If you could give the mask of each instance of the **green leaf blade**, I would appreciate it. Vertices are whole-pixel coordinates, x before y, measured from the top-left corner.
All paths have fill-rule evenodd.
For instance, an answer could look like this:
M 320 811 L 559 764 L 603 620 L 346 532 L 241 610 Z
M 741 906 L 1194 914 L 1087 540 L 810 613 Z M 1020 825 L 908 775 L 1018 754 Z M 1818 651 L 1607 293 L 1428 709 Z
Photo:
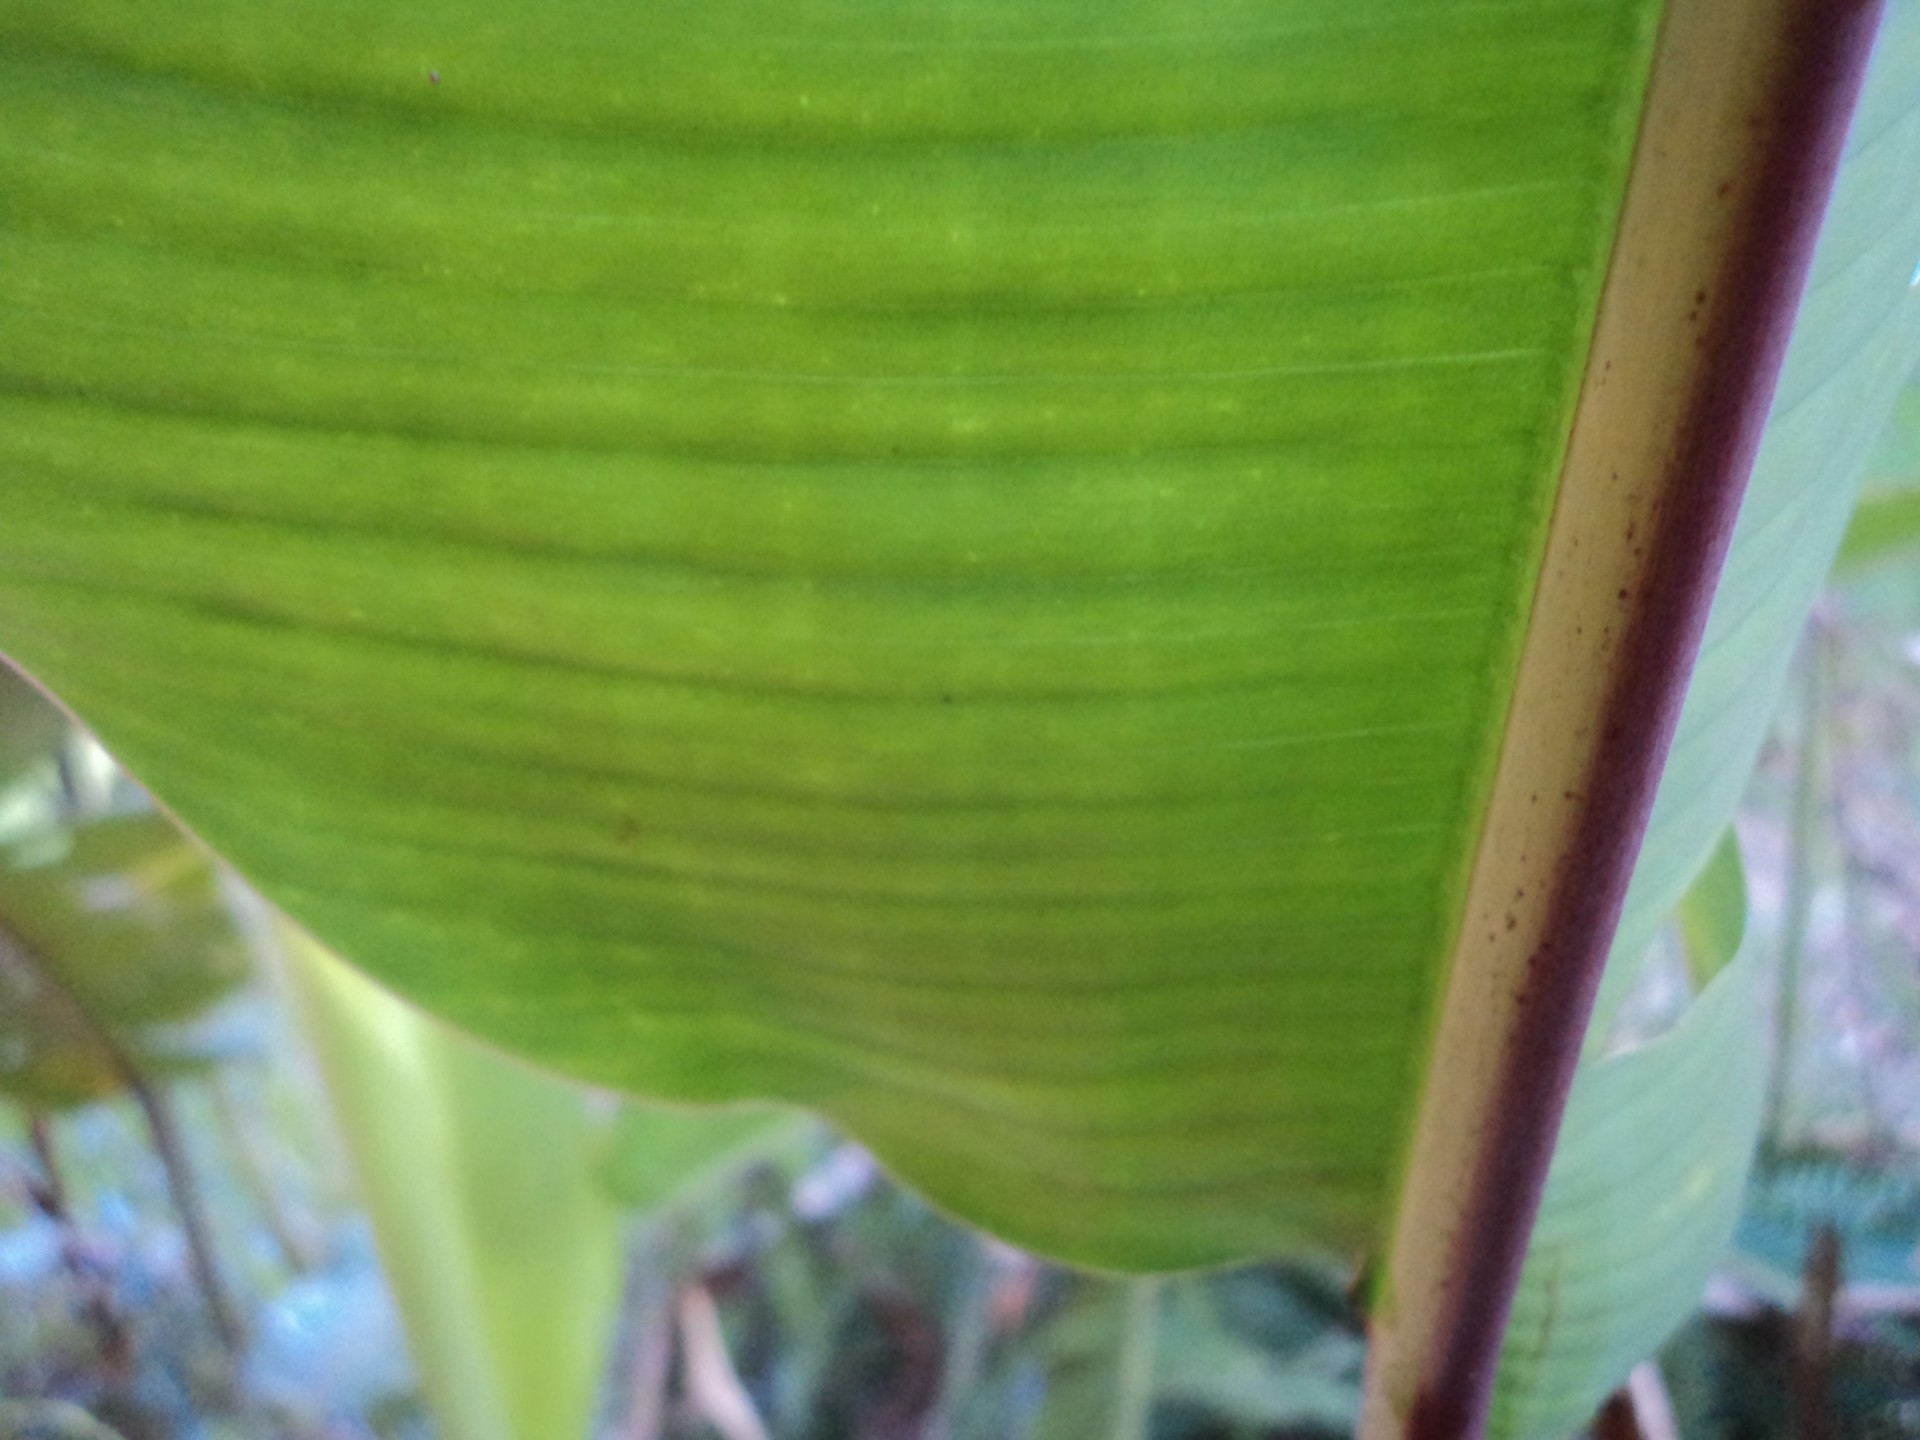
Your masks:
M 1643 79 L 1651 6 L 1393 7 L 1337 18 L 1291 5 L 1037 16 L 1022 7 L 626 14 L 499 9 L 443 25 L 294 5 L 124 29 L 111 6 L 13 11 L 4 43 L 17 100 L 0 169 L 23 197 L 4 231 L 3 636 L 213 845 L 332 943 L 412 996 L 501 1043 L 598 1082 L 704 1100 L 772 1096 L 826 1110 L 942 1203 L 1042 1249 L 1108 1265 L 1158 1268 L 1268 1251 L 1310 1232 L 1357 1242 L 1377 1223 L 1476 826 Z

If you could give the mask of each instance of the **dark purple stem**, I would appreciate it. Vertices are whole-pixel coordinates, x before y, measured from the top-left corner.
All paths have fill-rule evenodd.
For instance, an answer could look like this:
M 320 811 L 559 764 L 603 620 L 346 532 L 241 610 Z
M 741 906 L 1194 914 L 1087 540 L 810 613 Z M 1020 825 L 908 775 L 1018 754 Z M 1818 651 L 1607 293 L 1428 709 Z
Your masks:
M 1881 12 L 1880 0 L 1833 0 L 1804 6 L 1786 46 L 1792 67 L 1759 120 L 1770 139 L 1752 188 L 1751 223 L 1728 262 L 1687 414 L 1668 466 L 1668 502 L 1655 534 L 1649 585 L 1625 643 L 1631 657 L 1599 718 L 1602 737 L 1586 808 L 1556 885 L 1543 944 L 1529 959 L 1521 1011 L 1528 1017 L 1503 1059 L 1498 1096 L 1477 1161 L 1459 1240 L 1454 1311 L 1437 1334 L 1408 1424 L 1408 1440 L 1459 1440 L 1480 1434 L 1489 1408 L 1499 1353 L 1583 1038 L 1746 484 L 1757 450 Z

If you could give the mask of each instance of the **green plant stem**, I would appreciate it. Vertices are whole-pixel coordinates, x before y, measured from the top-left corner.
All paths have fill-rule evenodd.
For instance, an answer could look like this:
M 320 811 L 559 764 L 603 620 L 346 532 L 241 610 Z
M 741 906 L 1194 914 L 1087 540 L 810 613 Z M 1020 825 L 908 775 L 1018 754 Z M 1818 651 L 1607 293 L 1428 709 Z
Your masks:
M 129 1088 L 145 1119 L 165 1173 L 169 1193 L 180 1219 L 193 1274 L 208 1307 L 217 1335 L 230 1356 L 238 1356 L 245 1346 L 244 1328 L 217 1264 L 204 1204 L 170 1100 L 163 1089 L 128 1063 Z
M 1780 1155 L 1784 1147 L 1788 1085 L 1792 1077 L 1803 963 L 1808 937 L 1814 887 L 1813 840 L 1826 778 L 1826 708 L 1830 644 L 1818 612 L 1809 628 L 1803 699 L 1804 729 L 1792 808 L 1791 861 L 1782 935 L 1774 1029 L 1773 1060 L 1764 1109 L 1762 1150 L 1769 1157 Z
M 64 1226 L 71 1223 L 70 1195 L 53 1141 L 51 1117 L 41 1110 L 35 1110 L 30 1114 L 29 1125 L 30 1141 L 40 1170 L 43 1188 L 35 1196 L 36 1201 L 51 1219 Z
M 306 1274 L 314 1268 L 315 1258 L 287 1215 L 267 1165 L 261 1159 L 253 1127 L 236 1102 L 225 1073 L 215 1073 L 210 1087 L 213 1109 L 235 1169 L 256 1204 L 287 1270 L 294 1275 Z

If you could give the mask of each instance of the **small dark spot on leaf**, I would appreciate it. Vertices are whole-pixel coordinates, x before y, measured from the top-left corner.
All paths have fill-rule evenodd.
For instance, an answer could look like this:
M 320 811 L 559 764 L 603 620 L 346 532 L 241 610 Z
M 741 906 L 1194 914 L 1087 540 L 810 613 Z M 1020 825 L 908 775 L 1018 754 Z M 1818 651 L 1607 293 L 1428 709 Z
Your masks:
M 431 84 L 435 86 L 439 86 L 441 78 L 440 74 L 436 69 L 428 71 L 428 77 Z
M 1513 913 L 1509 912 L 1506 917 L 1506 927 L 1508 931 L 1512 931 L 1517 928 L 1517 918 Z

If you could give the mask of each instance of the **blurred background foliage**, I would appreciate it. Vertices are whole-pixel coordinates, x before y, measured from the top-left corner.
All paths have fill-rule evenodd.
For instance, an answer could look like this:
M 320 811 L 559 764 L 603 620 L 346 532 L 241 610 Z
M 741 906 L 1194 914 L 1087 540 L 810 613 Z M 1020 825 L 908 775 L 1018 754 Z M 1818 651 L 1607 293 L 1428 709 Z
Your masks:
M 806 1117 L 772 1110 L 703 1115 L 626 1104 L 537 1076 L 425 1021 L 272 923 L 235 878 L 218 874 L 101 752 L 23 681 L 0 673 L 0 1436 L 490 1440 L 585 1431 L 602 1440 L 1066 1440 L 1245 1440 L 1346 1434 L 1356 1414 L 1363 1353 L 1359 1257 L 1327 1255 L 1149 1282 L 1073 1274 L 956 1227 L 886 1179 L 865 1153 Z M 1771 968 L 1768 1115 L 1740 1229 L 1692 1319 L 1595 1421 L 1595 1432 L 1703 1437 L 1920 1435 L 1920 387 L 1905 397 L 1739 819 L 1751 933 Z M 1618 1021 L 1622 1038 L 1655 1033 L 1686 1001 L 1696 934 L 1663 935 Z M 499 1357 L 533 1355 L 518 1377 Z

